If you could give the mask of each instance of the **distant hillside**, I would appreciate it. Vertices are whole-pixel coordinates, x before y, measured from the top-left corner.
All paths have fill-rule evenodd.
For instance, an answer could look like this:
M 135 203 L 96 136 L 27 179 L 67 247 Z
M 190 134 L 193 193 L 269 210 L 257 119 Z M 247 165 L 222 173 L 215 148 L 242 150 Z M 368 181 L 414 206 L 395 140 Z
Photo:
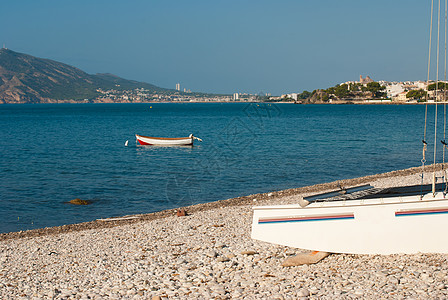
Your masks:
M 94 75 L 88 74 L 79 69 L 66 64 L 47 59 L 38 58 L 30 55 L 15 52 L 8 49 L 2 48 L 0 51 L 0 103 L 45 103 L 56 102 L 60 100 L 84 101 L 84 99 L 94 100 L 99 94 L 96 89 L 100 88 L 104 90 L 112 89 L 121 90 L 140 88 L 163 93 L 169 93 L 171 90 L 160 88 L 151 84 L 128 80 L 119 77 L 112 74 L 98 74 Z
M 124 79 L 115 75 L 108 73 L 98 73 L 95 75 L 91 75 L 94 79 L 95 84 L 103 89 L 107 89 L 126 90 L 138 88 L 143 88 L 147 90 L 159 92 L 173 92 L 173 90 L 161 88 L 154 85 L 148 83 L 131 80 Z

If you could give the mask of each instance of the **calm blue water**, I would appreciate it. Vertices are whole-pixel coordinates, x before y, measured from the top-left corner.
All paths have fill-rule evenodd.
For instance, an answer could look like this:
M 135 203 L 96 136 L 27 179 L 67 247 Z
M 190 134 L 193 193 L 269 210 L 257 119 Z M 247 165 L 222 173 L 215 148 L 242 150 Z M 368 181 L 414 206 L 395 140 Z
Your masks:
M 291 188 L 391 171 L 420 165 L 425 106 L 357 105 L 226 104 L 150 104 L 0 105 L 0 233 L 89 221 L 99 218 L 151 212 L 256 193 Z M 136 147 L 134 133 L 153 136 L 186 136 L 192 133 L 203 139 L 202 143 L 197 142 L 195 147 Z M 76 206 L 65 203 L 74 198 L 88 199 L 94 202 L 88 206 Z M 429 134 L 427 139 L 432 145 L 434 137 Z M 129 147 L 123 145 L 129 139 Z

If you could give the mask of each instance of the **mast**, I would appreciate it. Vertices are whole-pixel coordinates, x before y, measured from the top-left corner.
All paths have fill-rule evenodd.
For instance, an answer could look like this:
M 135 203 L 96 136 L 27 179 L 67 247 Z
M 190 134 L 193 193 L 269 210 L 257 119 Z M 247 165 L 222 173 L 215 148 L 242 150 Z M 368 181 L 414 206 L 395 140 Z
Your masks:
M 440 21 L 441 7 L 441 0 L 439 0 L 437 14 L 438 14 L 437 21 L 438 22 L 437 29 L 437 38 L 436 71 L 436 78 L 434 94 L 435 99 L 434 134 L 434 157 L 433 166 L 432 187 L 432 191 L 434 197 L 436 192 L 435 188 L 437 178 L 436 175 L 436 165 L 437 143 L 438 110 L 439 90 L 439 71 L 440 37 L 440 27 L 441 19 Z M 445 157 L 445 150 L 447 146 L 445 139 L 446 137 L 446 88 L 447 66 L 447 4 L 448 0 L 445 0 L 444 6 L 445 14 L 444 19 L 445 23 L 444 34 L 444 41 L 445 45 L 444 50 L 444 71 L 443 94 L 444 109 L 443 132 L 443 139 L 441 140 L 442 146 L 442 177 L 445 183 L 446 183 L 445 173 L 444 169 Z M 433 0 L 432 0 L 431 5 L 431 15 L 430 38 L 430 45 L 431 43 L 431 37 L 433 13 Z M 428 68 L 428 84 L 429 82 L 429 71 L 431 50 L 429 51 Z M 426 135 L 426 119 L 427 109 L 425 112 L 425 129 L 424 138 Z M 431 49 L 431 44 L 428 48 Z M 425 145 L 425 141 L 423 141 Z
M 425 95 L 425 114 L 424 129 L 422 141 L 423 145 L 421 162 L 422 162 L 421 185 L 423 189 L 426 158 L 427 142 L 426 140 L 427 128 L 428 102 L 429 98 L 428 92 L 429 92 L 430 71 L 431 59 L 432 34 L 433 20 L 433 8 L 434 0 L 431 0 L 430 20 L 429 33 L 428 59 L 427 70 L 427 76 L 426 87 L 427 91 Z M 421 190 L 421 197 L 423 197 L 423 190 Z
M 444 108 L 443 131 L 443 140 L 441 141 L 442 145 L 442 174 L 443 182 L 445 185 L 444 192 L 446 192 L 446 179 L 444 167 L 445 161 L 445 151 L 447 146 L 446 141 L 446 125 L 447 121 L 446 116 L 446 98 L 447 70 L 447 26 L 448 10 L 448 6 L 447 8 L 448 1 L 446 0 L 445 1 L 445 7 L 444 30 L 444 79 L 443 94 Z
M 435 195 L 436 171 L 436 167 L 437 133 L 438 110 L 438 94 L 439 72 L 439 61 L 440 39 L 440 10 L 441 0 L 438 0 L 438 7 L 437 14 L 438 12 L 437 25 L 437 38 L 436 61 L 436 73 L 435 98 L 435 109 L 434 132 L 434 155 L 433 166 L 433 170 L 432 191 L 434 197 Z

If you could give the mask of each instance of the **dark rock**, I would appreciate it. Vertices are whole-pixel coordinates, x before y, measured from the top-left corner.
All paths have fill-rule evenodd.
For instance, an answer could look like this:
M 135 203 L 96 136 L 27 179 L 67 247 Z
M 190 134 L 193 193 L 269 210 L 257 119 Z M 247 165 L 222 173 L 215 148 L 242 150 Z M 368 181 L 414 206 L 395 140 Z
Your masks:
M 87 200 L 83 200 L 78 198 L 74 199 L 73 199 L 69 201 L 70 204 L 79 205 L 87 205 L 91 204 L 91 201 Z

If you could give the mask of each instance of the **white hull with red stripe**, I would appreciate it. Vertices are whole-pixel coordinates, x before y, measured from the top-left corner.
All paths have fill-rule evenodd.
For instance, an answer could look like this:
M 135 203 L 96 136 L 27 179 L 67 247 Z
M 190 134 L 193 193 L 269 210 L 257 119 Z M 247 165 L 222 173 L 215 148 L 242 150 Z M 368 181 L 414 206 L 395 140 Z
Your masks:
M 170 146 L 186 146 L 193 145 L 193 141 L 197 138 L 192 135 L 188 137 L 176 138 L 170 138 L 152 137 L 137 135 L 136 136 L 137 142 L 141 145 L 149 145 Z

